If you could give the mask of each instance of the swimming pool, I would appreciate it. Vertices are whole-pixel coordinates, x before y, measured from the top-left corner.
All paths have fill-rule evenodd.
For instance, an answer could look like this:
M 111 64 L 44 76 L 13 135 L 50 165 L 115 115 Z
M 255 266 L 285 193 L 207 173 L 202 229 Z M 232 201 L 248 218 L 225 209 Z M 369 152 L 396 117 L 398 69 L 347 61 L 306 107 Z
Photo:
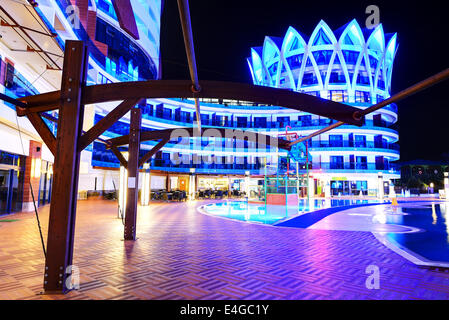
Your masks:
M 384 240 L 387 240 L 404 252 L 415 257 L 417 259 L 409 259 L 416 263 L 426 265 L 432 265 L 449 266 L 449 202 L 444 203 L 436 203 L 399 207 L 396 215 L 394 215 L 394 221 L 387 220 L 386 223 L 392 223 L 415 228 L 420 230 L 416 232 L 398 233 L 387 233 L 383 235 Z
M 377 200 L 347 199 L 300 199 L 299 206 L 284 206 L 257 204 L 249 203 L 245 201 L 234 201 L 215 203 L 203 206 L 201 212 L 211 215 L 226 218 L 234 219 L 242 221 L 259 223 L 272 225 L 281 223 L 298 216 L 302 216 L 308 213 L 313 213 L 319 210 L 333 208 L 384 203 Z M 301 225 L 294 225 L 294 227 L 308 227 Z M 306 220 L 310 220 L 309 216 Z

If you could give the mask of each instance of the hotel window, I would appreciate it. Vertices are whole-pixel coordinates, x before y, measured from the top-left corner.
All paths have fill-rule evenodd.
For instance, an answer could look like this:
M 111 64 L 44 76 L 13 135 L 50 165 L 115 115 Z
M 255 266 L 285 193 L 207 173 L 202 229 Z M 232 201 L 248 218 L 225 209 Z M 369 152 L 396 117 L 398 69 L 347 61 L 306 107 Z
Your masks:
M 310 73 L 305 73 L 303 77 L 302 85 L 307 86 L 311 86 L 319 84 L 317 78 L 314 73 L 312 73 L 308 72 Z
M 366 147 L 366 136 L 362 135 L 355 135 L 355 147 Z
M 163 108 L 163 119 L 171 120 L 172 118 L 172 110 L 169 108 Z
M 378 81 L 377 85 L 378 89 L 383 90 L 385 90 L 385 83 L 382 76 L 380 76 L 378 80 Z
M 312 124 L 311 115 L 303 115 L 305 116 L 300 116 L 299 115 L 298 120 L 301 121 L 301 126 L 311 126 Z
M 281 128 L 286 127 L 284 126 L 290 125 L 290 117 L 277 117 L 277 122 Z
M 365 72 L 361 73 L 359 73 L 357 77 L 357 84 L 360 85 L 364 85 L 369 86 L 370 84 L 369 77 L 367 76 Z
M 367 157 L 365 156 L 357 156 L 356 159 L 356 169 L 366 170 L 367 168 Z
M 254 127 L 257 128 L 266 128 L 267 126 L 267 118 L 265 117 L 254 117 Z
M 5 165 L 0 171 L 0 215 L 4 214 L 8 214 L 12 212 L 17 212 L 22 210 L 23 191 L 24 179 L 25 161 L 26 157 L 2 151 L 0 151 L 0 163 Z
M 378 64 L 378 60 L 374 57 L 370 55 L 369 56 L 370 66 L 372 71 L 373 71 L 374 73 L 377 68 Z
M 227 126 L 228 122 L 228 116 L 220 115 L 216 115 L 215 118 L 215 125 L 220 126 Z
M 163 104 L 160 104 L 156 106 L 156 117 L 161 118 L 163 117 Z
M 301 55 L 295 55 L 287 58 L 287 62 L 291 70 L 293 70 L 299 68 L 301 65 L 303 57 L 303 54 L 299 54 Z
M 209 125 L 209 115 L 207 114 L 201 114 L 201 120 L 202 124 L 207 125 Z
M 346 83 L 346 79 L 344 73 L 342 72 L 332 71 L 330 75 L 329 83 L 339 84 L 342 83 Z
M 247 127 L 247 123 L 248 121 L 247 117 L 237 117 L 237 127 L 241 128 L 246 127 Z
M 191 116 L 190 112 L 183 111 L 182 110 L 180 114 L 181 118 L 181 122 L 190 123 L 191 121 Z
M 343 156 L 330 156 L 330 169 L 344 169 L 344 160 Z
M 329 92 L 330 96 L 330 100 L 337 102 L 347 102 L 348 100 L 348 96 L 347 91 L 343 90 L 338 90 L 336 91 L 331 91 Z
M 356 65 L 359 56 L 359 52 L 355 51 L 346 50 L 342 50 L 343 55 L 345 59 L 345 62 L 349 65 Z
M 329 135 L 329 143 L 330 147 L 343 147 L 343 136 L 341 135 Z
M 371 97 L 369 92 L 361 91 L 355 91 L 355 101 L 357 102 L 366 103 L 370 103 L 371 101 Z
M 319 50 L 321 51 L 317 51 L 313 52 L 313 55 L 318 66 L 319 65 L 328 65 L 332 56 L 333 52 L 333 50 Z
M 384 158 L 383 156 L 376 156 L 375 158 L 375 162 L 376 170 L 385 170 L 385 166 L 383 165 L 385 165 Z

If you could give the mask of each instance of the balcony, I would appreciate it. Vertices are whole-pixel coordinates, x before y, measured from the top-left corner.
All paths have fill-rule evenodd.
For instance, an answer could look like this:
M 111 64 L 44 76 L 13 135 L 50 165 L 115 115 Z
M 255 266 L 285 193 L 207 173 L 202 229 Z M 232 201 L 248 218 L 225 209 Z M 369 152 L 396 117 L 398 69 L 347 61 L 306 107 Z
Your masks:
M 312 163 L 312 170 L 320 170 L 328 172 L 342 172 L 342 171 L 350 173 L 376 173 L 380 172 L 392 174 L 400 174 L 400 169 L 398 165 L 393 163 L 376 164 L 374 163 L 346 163 Z
M 334 150 L 336 151 L 340 151 L 345 148 L 349 149 L 353 151 L 360 149 L 372 151 L 391 151 L 392 153 L 399 154 L 400 146 L 396 144 L 388 143 L 377 143 L 369 141 L 364 143 L 355 141 L 354 142 L 346 141 L 342 141 L 339 143 L 331 143 L 327 141 L 312 141 L 309 145 L 310 148 L 322 149 L 326 149 L 326 151 L 330 151 Z
M 211 114 L 207 119 L 203 116 L 201 125 L 220 128 L 235 128 L 258 129 L 270 131 L 277 131 L 284 130 L 286 126 L 290 126 L 294 130 L 302 129 L 303 130 L 308 130 L 313 129 L 318 130 L 336 122 L 335 120 L 327 119 L 318 119 L 307 121 L 285 121 L 281 122 L 277 121 L 263 121 L 257 122 L 248 120 L 243 126 L 241 121 L 240 123 L 235 119 L 231 119 L 230 114 L 227 120 L 218 118 L 214 119 Z M 170 113 L 159 111 L 144 111 L 142 115 L 144 119 L 160 122 L 173 125 L 184 126 L 191 126 L 196 118 L 193 114 L 188 118 L 183 118 L 179 116 L 176 116 L 175 112 Z M 391 124 L 384 121 L 380 122 L 371 120 L 367 120 L 364 126 L 359 128 L 349 125 L 345 125 L 340 128 L 353 128 L 363 130 L 364 128 L 389 132 L 398 133 L 394 130 L 389 128 Z

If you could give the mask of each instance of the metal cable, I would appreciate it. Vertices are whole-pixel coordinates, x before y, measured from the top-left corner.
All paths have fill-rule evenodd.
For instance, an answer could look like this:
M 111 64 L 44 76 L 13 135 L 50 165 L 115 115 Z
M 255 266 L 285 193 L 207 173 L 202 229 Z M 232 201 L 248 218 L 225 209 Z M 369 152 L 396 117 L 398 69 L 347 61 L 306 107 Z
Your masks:
M 41 242 L 44 255 L 45 259 L 47 258 L 46 250 L 41 226 L 38 212 L 37 207 L 35 202 L 34 191 L 32 187 L 31 181 L 30 180 L 29 185 L 32 197 L 33 205 L 36 218 L 38 226 Z M 23 143 L 22 135 L 18 119 L 17 112 L 15 114 L 18 131 L 23 154 L 25 155 L 25 149 Z

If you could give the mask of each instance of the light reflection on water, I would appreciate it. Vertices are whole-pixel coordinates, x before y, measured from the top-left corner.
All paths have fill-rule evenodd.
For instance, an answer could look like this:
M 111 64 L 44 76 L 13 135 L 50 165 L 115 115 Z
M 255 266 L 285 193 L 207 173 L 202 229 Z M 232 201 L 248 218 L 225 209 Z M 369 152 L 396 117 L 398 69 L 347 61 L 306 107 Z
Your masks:
M 436 261 L 449 262 L 449 203 L 436 204 L 412 207 L 406 207 L 400 208 L 402 219 L 398 222 L 394 222 L 390 220 L 386 223 L 393 223 L 418 228 L 426 231 L 413 233 L 389 233 L 386 235 L 388 239 L 395 241 L 409 250 L 416 253 L 429 260 Z M 391 215 L 388 215 L 389 219 L 396 218 Z
M 269 205 L 248 203 L 245 201 L 236 201 L 210 204 L 203 207 L 208 214 L 244 221 L 255 222 L 267 224 L 273 224 L 279 221 L 313 211 L 328 208 L 361 204 L 378 203 L 378 200 L 344 199 L 313 199 L 307 200 L 301 198 L 298 206 L 287 206 Z

